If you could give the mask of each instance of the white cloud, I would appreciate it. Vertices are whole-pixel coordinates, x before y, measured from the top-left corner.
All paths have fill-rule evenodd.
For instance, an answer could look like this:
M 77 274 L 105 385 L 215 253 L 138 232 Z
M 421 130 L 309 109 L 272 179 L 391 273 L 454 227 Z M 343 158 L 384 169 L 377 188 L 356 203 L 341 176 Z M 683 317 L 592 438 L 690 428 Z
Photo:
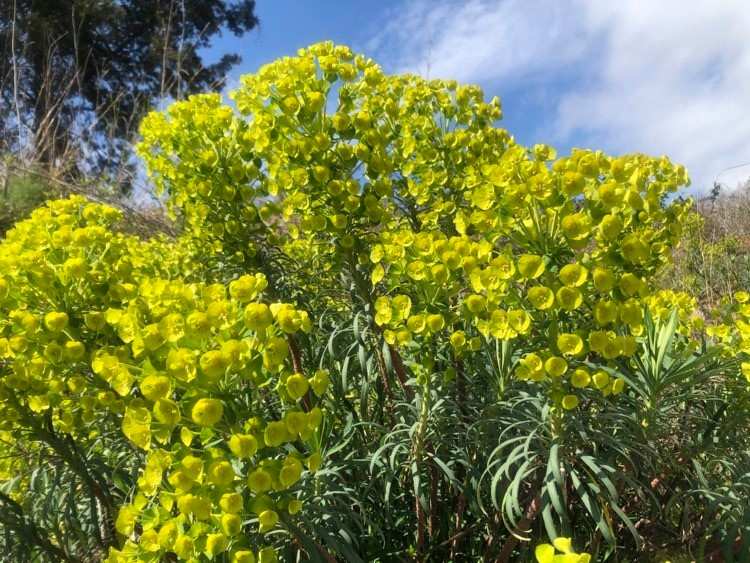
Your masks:
M 553 92 L 556 109 L 538 134 L 555 143 L 602 147 L 613 152 L 644 152 L 669 155 L 673 160 L 687 164 L 697 189 L 707 189 L 722 170 L 750 160 L 750 9 L 745 0 L 568 0 L 564 1 L 522 0 L 452 2 L 448 0 L 410 0 L 390 17 L 391 22 L 374 36 L 369 48 L 385 56 L 395 70 L 406 70 L 482 84 L 493 94 L 516 88 Z M 720 181 L 733 187 L 739 180 L 750 177 L 750 168 L 736 168 L 721 174 Z
M 461 2 L 446 0 L 410 0 L 389 14 L 387 25 L 375 34 L 368 47 L 390 57 L 396 72 L 416 72 L 434 78 L 449 78 L 470 82 L 531 74 L 562 61 L 575 59 L 581 56 L 586 46 L 582 37 L 570 36 L 568 31 L 575 26 L 576 15 L 566 8 L 565 3 L 534 0 L 507 0 L 503 1 L 471 0 Z

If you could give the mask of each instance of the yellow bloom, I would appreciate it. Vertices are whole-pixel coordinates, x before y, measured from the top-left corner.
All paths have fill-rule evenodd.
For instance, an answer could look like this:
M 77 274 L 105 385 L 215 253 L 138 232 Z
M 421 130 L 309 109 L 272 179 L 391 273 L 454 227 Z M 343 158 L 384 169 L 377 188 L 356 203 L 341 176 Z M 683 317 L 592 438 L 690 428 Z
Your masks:
M 307 392 L 309 388 L 309 381 L 301 374 L 297 373 L 289 376 L 286 381 L 286 389 L 289 395 L 293 400 L 297 400 L 303 397 Z
M 223 415 L 223 404 L 220 400 L 203 398 L 197 401 L 193 407 L 191 413 L 191 417 L 194 422 L 201 426 L 209 427 L 213 426 L 220 421 Z
M 570 380 L 573 387 L 578 388 L 584 388 L 588 386 L 590 382 L 590 377 L 589 372 L 582 368 L 577 368 L 573 373 Z
M 568 365 L 566 361 L 562 358 L 557 356 L 553 356 L 544 361 L 544 368 L 547 374 L 553 377 L 559 377 L 563 375 L 568 369 Z
M 249 474 L 247 480 L 248 486 L 253 493 L 262 493 L 271 489 L 273 485 L 273 480 L 270 474 L 266 470 L 258 468 Z
M 557 347 L 563 355 L 567 355 L 574 356 L 580 354 L 584 348 L 583 340 L 576 334 L 563 333 L 558 335 L 557 340 Z
M 560 269 L 559 277 L 565 286 L 577 287 L 583 285 L 586 281 L 588 277 L 588 270 L 579 264 L 567 264 Z
M 579 404 L 579 398 L 575 395 L 569 394 L 562 397 L 562 405 L 565 410 L 572 410 L 576 408 Z
M 539 277 L 545 271 L 545 264 L 543 259 L 541 256 L 528 254 L 524 254 L 519 257 L 518 262 L 518 269 L 521 275 L 525 279 L 534 279 Z
M 68 324 L 68 317 L 67 313 L 63 312 L 50 312 L 45 315 L 44 320 L 45 327 L 52 332 L 60 332 L 66 328 Z
M 529 289 L 527 293 L 527 297 L 530 303 L 537 309 L 542 310 L 546 310 L 550 308 L 554 305 L 555 297 L 551 289 L 544 286 L 537 286 Z
M 557 290 L 556 297 L 557 301 L 560 307 L 568 311 L 572 311 L 580 307 L 583 301 L 583 297 L 581 293 L 578 289 L 564 286 Z
M 256 438 L 252 435 L 248 434 L 233 434 L 230 438 L 228 444 L 231 452 L 240 459 L 244 459 L 252 457 L 256 453 L 258 446 Z

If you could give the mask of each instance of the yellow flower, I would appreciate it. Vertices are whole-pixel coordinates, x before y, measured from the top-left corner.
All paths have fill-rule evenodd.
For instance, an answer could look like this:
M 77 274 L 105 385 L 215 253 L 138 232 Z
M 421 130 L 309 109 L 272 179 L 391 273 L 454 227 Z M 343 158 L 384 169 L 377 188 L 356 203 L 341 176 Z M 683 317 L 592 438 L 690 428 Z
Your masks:
M 231 537 L 238 535 L 240 533 L 242 525 L 242 521 L 240 517 L 236 514 L 230 513 L 221 515 L 221 527 L 222 531 L 226 536 Z
M 519 257 L 518 262 L 518 269 L 524 279 L 534 279 L 539 277 L 545 270 L 545 264 L 543 258 L 540 256 L 528 254 L 524 254 Z
M 68 317 L 67 313 L 63 312 L 50 312 L 45 315 L 44 320 L 45 327 L 52 332 L 60 332 L 66 328 L 68 324 Z
M 466 337 L 464 331 L 457 331 L 452 333 L 449 339 L 451 345 L 454 349 L 458 351 L 462 350 L 466 344 Z
M 236 493 L 226 493 L 221 496 L 219 503 L 220 507 L 223 512 L 230 514 L 235 514 L 239 513 L 242 509 L 242 505 L 243 503 L 241 494 Z
M 288 435 L 286 424 L 284 422 L 274 421 L 268 424 L 264 432 L 264 440 L 266 445 L 272 447 L 276 447 L 287 441 Z
M 485 298 L 480 295 L 475 294 L 467 296 L 464 300 L 464 305 L 466 306 L 467 310 L 474 314 L 478 314 L 484 311 L 486 307 L 486 302 Z
M 527 296 L 529 301 L 536 309 L 543 310 L 549 309 L 554 305 L 555 297 L 551 289 L 544 286 L 536 286 L 528 289 Z
M 148 375 L 140 383 L 140 390 L 144 397 L 152 401 L 156 401 L 159 399 L 166 397 L 170 390 L 170 383 L 169 378 L 159 375 Z
M 567 355 L 574 356 L 580 354 L 584 348 L 583 340 L 577 334 L 563 333 L 558 335 L 557 340 L 557 347 L 563 355 Z
M 287 488 L 299 481 L 303 468 L 301 462 L 296 458 L 291 456 L 287 456 L 284 461 L 281 469 L 279 473 L 279 480 L 283 487 Z
M 560 269 L 559 277 L 565 286 L 577 287 L 583 285 L 586 281 L 588 277 L 588 270 L 579 264 L 567 264 Z
M 220 533 L 211 533 L 206 535 L 206 541 L 205 554 L 212 558 L 223 552 L 227 549 L 228 542 L 226 536 Z
M 605 388 L 610 382 L 610 377 L 608 373 L 604 371 L 600 370 L 595 372 L 593 377 L 593 381 L 596 388 L 601 389 Z
M 596 267 L 593 271 L 593 282 L 594 286 L 599 292 L 604 293 L 611 291 L 614 288 L 615 278 L 611 271 L 601 267 Z
M 633 264 L 640 264 L 646 261 L 650 256 L 650 247 L 641 237 L 634 233 L 624 237 L 621 247 L 624 258 Z
M 568 367 L 567 362 L 562 358 L 557 356 L 553 356 L 544 361 L 544 368 L 547 374 L 553 377 L 560 377 L 567 371 Z
M 572 410 L 576 408 L 579 404 L 579 398 L 575 395 L 569 394 L 562 397 L 562 405 L 565 410 Z
M 590 377 L 589 372 L 582 368 L 577 368 L 573 373 L 570 380 L 573 387 L 578 388 L 584 388 L 588 386 L 590 382 Z
M 256 453 L 258 446 L 256 438 L 252 435 L 248 434 L 233 434 L 230 438 L 228 444 L 231 452 L 240 459 L 244 459 L 252 457 Z
M 219 378 L 224 375 L 228 366 L 224 356 L 220 350 L 212 350 L 204 353 L 200 358 L 200 366 L 202 371 L 209 379 L 214 380 Z
M 244 322 L 247 328 L 251 330 L 258 331 L 262 330 L 270 326 L 273 321 L 273 316 L 268 306 L 262 303 L 249 303 L 244 310 Z
M 253 493 L 262 493 L 271 489 L 273 485 L 273 480 L 270 474 L 266 470 L 259 468 L 249 474 L 247 480 L 248 486 Z
M 259 525 L 259 531 L 262 533 L 266 532 L 274 528 L 279 521 L 279 517 L 277 512 L 273 510 L 267 510 L 260 513 L 258 517 Z
M 600 326 L 604 326 L 616 321 L 618 316 L 618 307 L 616 302 L 609 300 L 599 300 L 594 307 L 594 319 Z
M 240 550 L 235 552 L 232 558 L 232 563 L 256 563 L 256 559 L 254 554 L 252 551 L 244 550 Z
M 235 478 L 235 474 L 230 463 L 226 461 L 217 461 L 208 466 L 207 477 L 208 482 L 218 486 L 228 486 Z
M 564 286 L 558 289 L 556 296 L 559 306 L 568 311 L 572 311 L 580 307 L 583 301 L 583 297 L 581 293 L 578 289 Z
M 297 400 L 303 397 L 307 392 L 309 388 L 309 381 L 301 374 L 297 373 L 289 376 L 286 381 L 286 389 L 289 395 L 293 400 Z
M 223 404 L 220 400 L 204 398 L 197 401 L 193 407 L 191 413 L 191 417 L 194 422 L 201 426 L 209 427 L 213 426 L 223 418 Z

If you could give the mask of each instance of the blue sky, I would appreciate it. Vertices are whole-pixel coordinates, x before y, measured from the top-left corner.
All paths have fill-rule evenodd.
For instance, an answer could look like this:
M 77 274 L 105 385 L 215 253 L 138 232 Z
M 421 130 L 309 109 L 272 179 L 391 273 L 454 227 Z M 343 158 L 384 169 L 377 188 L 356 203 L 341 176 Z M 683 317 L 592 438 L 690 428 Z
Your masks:
M 244 61 L 230 74 L 230 87 L 243 75 L 278 57 L 293 54 L 299 48 L 325 39 L 346 44 L 378 61 L 387 72 L 416 72 L 427 76 L 480 84 L 489 98 L 497 94 L 503 102 L 504 117 L 500 125 L 508 129 L 521 144 L 550 143 L 563 153 L 575 146 L 599 148 L 611 153 L 640 152 L 667 156 L 686 165 L 694 181 L 690 191 L 705 192 L 716 178 L 729 189 L 750 177 L 750 165 L 727 169 L 750 161 L 750 44 L 747 40 L 750 16 L 745 0 L 464 0 L 296 0 L 258 0 L 256 11 L 262 25 L 240 39 L 228 34 L 216 39 L 206 55 L 208 61 L 225 52 L 240 52 Z

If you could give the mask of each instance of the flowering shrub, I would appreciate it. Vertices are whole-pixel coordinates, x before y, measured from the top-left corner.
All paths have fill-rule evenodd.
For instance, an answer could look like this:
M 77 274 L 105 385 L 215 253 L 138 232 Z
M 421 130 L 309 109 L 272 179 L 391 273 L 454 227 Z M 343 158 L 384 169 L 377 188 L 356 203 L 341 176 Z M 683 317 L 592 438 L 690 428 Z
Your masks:
M 182 233 L 176 240 L 144 241 L 116 232 L 117 211 L 76 198 L 51 203 L 11 231 L 0 246 L 3 370 L 0 379 L 0 423 L 9 456 L 0 469 L 5 480 L 24 463 L 13 435 L 27 436 L 64 456 L 87 479 L 86 462 L 61 446 L 62 435 L 99 457 L 124 447 L 134 454 L 129 483 L 117 485 L 115 464 L 109 462 L 102 482 L 119 493 L 93 494 L 103 505 L 100 539 L 110 562 L 210 559 L 240 563 L 305 556 L 356 561 L 410 554 L 420 560 L 462 560 L 496 552 L 506 561 L 538 515 L 555 545 L 536 548 L 538 561 L 582 560 L 562 535 L 573 529 L 585 541 L 604 538 L 613 550 L 624 531 L 641 550 L 641 539 L 624 503 L 644 494 L 634 483 L 649 476 L 650 448 L 667 452 L 668 424 L 682 416 L 676 392 L 738 379 L 731 363 L 703 350 L 694 336 L 704 328 L 690 295 L 660 289 L 654 283 L 690 217 L 690 202 L 668 197 L 688 182 L 685 170 L 667 159 L 579 150 L 560 158 L 550 146 L 521 147 L 496 122 L 502 115 L 498 99 L 485 102 L 480 88 L 413 76 L 386 76 L 374 62 L 343 47 L 324 42 L 263 67 L 232 92 L 233 108 L 215 94 L 195 95 L 143 120 L 139 152 Z M 30 483 L 14 484 L 15 499 L 29 493 Z M 110 518 L 118 535 L 105 531 Z

